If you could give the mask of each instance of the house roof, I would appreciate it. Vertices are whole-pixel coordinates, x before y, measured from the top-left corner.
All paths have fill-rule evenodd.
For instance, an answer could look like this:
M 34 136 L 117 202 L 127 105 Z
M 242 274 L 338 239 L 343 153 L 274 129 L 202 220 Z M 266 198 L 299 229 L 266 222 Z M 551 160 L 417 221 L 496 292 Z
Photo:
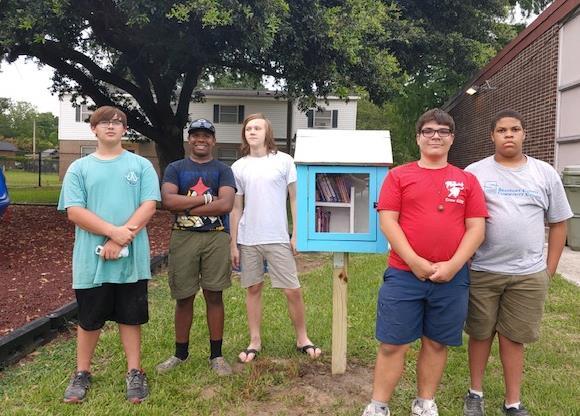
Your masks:
M 281 91 L 277 90 L 261 90 L 239 89 L 208 89 L 199 91 L 207 97 L 227 97 L 268 98 L 276 98 L 284 100 L 288 97 Z M 351 100 L 357 100 L 360 98 L 357 96 L 349 96 L 348 98 Z M 336 96 L 328 96 L 327 99 L 340 99 L 340 97 Z
M 499 71 L 516 56 L 551 28 L 566 18 L 566 17 L 580 6 L 580 0 L 556 0 L 545 10 L 527 27 L 515 38 L 509 43 L 481 70 L 472 78 L 450 99 L 444 104 L 442 108 L 448 111 L 457 105 L 465 96 L 465 92 L 472 86 L 479 86 L 483 84 Z
M 18 150 L 18 148 L 14 145 L 10 143 L 6 142 L 0 141 L 0 151 L 17 152 Z

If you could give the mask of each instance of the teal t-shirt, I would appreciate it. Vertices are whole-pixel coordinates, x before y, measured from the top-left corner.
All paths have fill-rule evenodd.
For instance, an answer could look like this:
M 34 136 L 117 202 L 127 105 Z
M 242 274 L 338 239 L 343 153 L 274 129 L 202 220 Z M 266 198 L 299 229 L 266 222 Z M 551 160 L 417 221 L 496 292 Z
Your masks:
M 70 166 L 64 178 L 58 205 L 59 210 L 77 206 L 86 208 L 104 220 L 116 226 L 124 225 L 144 201 L 160 201 L 160 194 L 158 177 L 151 163 L 146 159 L 130 152 L 125 151 L 113 160 L 101 160 L 91 154 L 75 161 Z M 75 232 L 75 240 L 73 252 L 73 289 L 83 289 L 97 287 L 104 283 L 133 283 L 139 280 L 150 278 L 150 250 L 147 232 L 144 227 L 136 236 L 129 246 L 129 257 L 106 261 L 95 253 L 96 246 L 106 243 L 106 237 L 86 231 L 77 226 Z

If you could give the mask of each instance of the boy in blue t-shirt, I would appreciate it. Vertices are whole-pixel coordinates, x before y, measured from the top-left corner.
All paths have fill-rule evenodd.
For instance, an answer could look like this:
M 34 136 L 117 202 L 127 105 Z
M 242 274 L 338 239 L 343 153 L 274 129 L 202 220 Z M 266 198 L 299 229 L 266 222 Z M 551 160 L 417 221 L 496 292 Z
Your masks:
M 140 363 L 141 325 L 148 321 L 147 281 L 150 277 L 149 241 L 145 227 L 155 212 L 160 196 L 158 177 L 151 163 L 146 159 L 124 150 L 120 142 L 127 129 L 127 117 L 122 111 L 114 107 L 106 106 L 97 109 L 90 118 L 91 129 L 96 136 L 98 143 L 96 152 L 72 163 L 64 178 L 58 209 L 67 211 L 68 218 L 76 225 L 73 255 L 73 286 L 78 305 L 79 324 L 77 334 L 77 369 L 64 393 L 64 401 L 74 403 L 83 402 L 91 382 L 90 364 L 101 330 L 107 320 L 117 322 L 127 360 L 128 372 L 126 378 L 127 389 L 126 396 L 130 402 L 139 403 L 148 396 L 147 378 Z

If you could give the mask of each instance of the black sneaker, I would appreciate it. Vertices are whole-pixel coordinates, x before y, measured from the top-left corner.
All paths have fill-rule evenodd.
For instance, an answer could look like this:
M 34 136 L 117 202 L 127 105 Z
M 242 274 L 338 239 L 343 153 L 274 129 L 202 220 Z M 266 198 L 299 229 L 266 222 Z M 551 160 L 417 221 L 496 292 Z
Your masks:
M 127 388 L 126 395 L 127 400 L 131 402 L 136 404 L 140 403 L 148 397 L 149 391 L 148 387 L 146 374 L 142 370 L 138 369 L 132 369 L 127 373 L 126 380 L 126 384 Z
M 89 389 L 91 382 L 91 376 L 90 372 L 86 371 L 79 371 L 74 373 L 65 391 L 64 396 L 64 402 L 69 403 L 81 403 L 85 399 L 88 388 Z
M 484 403 L 484 399 L 479 395 L 468 392 L 468 394 L 464 397 L 464 401 L 463 416 L 485 416 Z
M 520 404 L 517 408 L 509 407 L 511 408 L 506 408 L 505 403 L 502 407 L 502 409 L 504 414 L 510 416 L 530 416 L 529 412 L 527 410 L 524 406 Z

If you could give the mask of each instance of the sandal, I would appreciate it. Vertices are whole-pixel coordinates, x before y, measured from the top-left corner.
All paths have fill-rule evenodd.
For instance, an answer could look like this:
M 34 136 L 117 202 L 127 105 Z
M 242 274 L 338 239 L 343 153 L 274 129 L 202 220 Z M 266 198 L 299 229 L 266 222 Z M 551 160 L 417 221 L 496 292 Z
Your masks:
M 301 347 L 296 346 L 296 350 L 301 353 L 309 356 L 310 358 L 315 359 L 319 357 L 322 353 L 322 351 L 320 348 L 313 344 L 308 344 Z M 316 352 L 317 348 L 320 352 L 320 355 L 316 356 Z M 313 355 L 309 354 L 308 350 L 313 350 Z

